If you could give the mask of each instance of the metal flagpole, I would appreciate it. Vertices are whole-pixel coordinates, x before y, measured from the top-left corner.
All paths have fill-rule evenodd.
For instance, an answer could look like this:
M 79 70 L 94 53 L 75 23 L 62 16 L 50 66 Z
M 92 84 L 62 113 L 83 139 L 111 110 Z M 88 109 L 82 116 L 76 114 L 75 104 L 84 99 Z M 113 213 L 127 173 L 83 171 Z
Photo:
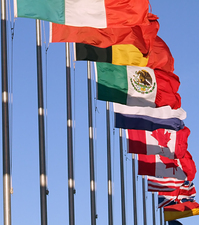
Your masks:
M 112 186 L 111 169 L 111 152 L 110 135 L 110 121 L 109 106 L 109 102 L 106 102 L 106 113 L 107 129 L 107 165 L 108 181 L 108 213 L 109 221 L 109 225 L 113 225 L 113 217 L 112 200 Z
M 142 182 L 143 196 L 143 217 L 144 225 L 147 225 L 146 214 L 146 203 L 145 188 L 145 176 L 142 176 Z
M 88 74 L 88 112 L 89 130 L 89 152 L 90 158 L 89 156 L 90 162 L 90 187 L 91 205 L 91 225 L 96 225 L 96 217 L 97 219 L 96 210 L 95 191 L 95 182 L 94 163 L 94 155 L 93 148 L 94 150 L 93 143 L 93 127 L 92 108 L 92 102 L 91 83 L 91 66 L 89 61 L 87 62 Z
M 155 212 L 155 196 L 153 191 L 152 193 L 152 202 L 153 216 L 153 225 L 156 225 Z
M 124 189 L 125 191 L 124 186 L 124 170 L 123 166 L 124 168 L 123 163 L 123 147 L 122 134 L 122 130 L 120 127 L 119 131 L 120 139 L 120 166 L 121 182 L 121 199 L 122 215 L 122 225 L 126 225 L 126 218 L 125 203 L 125 194 Z
M 162 220 L 162 208 L 159 209 L 160 213 L 160 225 L 163 225 Z
M 10 155 L 9 134 L 9 119 L 8 98 L 8 81 L 7 60 L 7 40 L 6 19 L 6 2 L 5 0 L 1 0 L 1 49 L 2 75 L 1 73 L 2 79 L 2 131 L 3 153 L 3 191 L 4 213 L 4 225 L 11 225 L 11 196 L 10 167 Z
M 42 52 L 41 45 L 41 22 L 40 20 L 36 20 L 36 31 L 37 51 L 37 75 L 38 95 L 38 113 L 39 133 L 39 152 L 40 172 L 40 194 L 41 214 L 41 225 L 47 225 L 47 200 L 46 195 L 48 194 L 47 185 L 46 168 L 45 147 L 45 137 L 44 118 L 44 114 L 43 93 L 43 87 L 42 66 L 42 55 L 41 50 Z
M 71 94 L 71 79 L 70 60 L 70 52 L 69 43 L 66 43 L 66 81 L 67 101 L 67 141 L 68 161 L 68 187 L 69 207 L 69 225 L 73 225 L 75 224 L 74 207 L 74 196 L 75 192 L 74 188 L 73 163 L 73 145 L 72 126 L 72 113 Z
M 136 189 L 136 180 L 135 165 L 135 155 L 136 154 L 132 153 L 132 165 L 133 181 L 133 201 L 134 217 L 134 225 L 137 225 L 137 204 Z

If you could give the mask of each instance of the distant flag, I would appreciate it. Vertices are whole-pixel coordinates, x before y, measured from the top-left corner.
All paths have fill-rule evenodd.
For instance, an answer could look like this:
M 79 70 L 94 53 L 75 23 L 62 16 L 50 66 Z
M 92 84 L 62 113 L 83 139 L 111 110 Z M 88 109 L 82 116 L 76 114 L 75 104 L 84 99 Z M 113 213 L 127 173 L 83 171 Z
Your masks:
M 176 178 L 168 177 L 161 177 L 147 176 L 148 187 L 148 191 L 153 192 L 167 191 L 169 192 L 173 191 L 182 185 L 183 185 L 184 181 L 185 180 L 180 180 Z
M 118 128 L 129 129 L 144 130 L 153 131 L 160 128 L 165 129 L 169 129 L 178 131 L 179 130 L 184 128 L 184 123 L 183 121 L 186 117 L 186 112 L 181 108 L 175 109 L 171 109 L 171 107 L 169 106 L 165 106 L 157 108 L 148 107 L 144 107 L 128 106 L 116 103 L 113 103 L 114 112 L 115 116 L 115 127 Z
M 197 202 L 193 202 L 187 201 L 187 202 L 176 204 L 164 207 L 164 220 L 166 221 L 170 221 L 175 220 L 181 218 L 188 217 L 192 216 L 199 215 L 199 204 Z
M 117 44 L 106 48 L 102 48 L 87 44 L 79 43 L 74 43 L 75 53 L 75 60 L 79 61 L 84 60 L 92 61 L 97 62 L 104 62 L 111 63 L 117 65 L 127 65 L 134 66 L 149 67 L 153 69 L 158 69 L 169 72 L 174 72 L 174 59 L 171 54 L 170 50 L 166 44 L 160 37 L 156 36 L 155 40 L 154 40 L 150 50 L 148 54 L 143 54 L 137 46 L 130 44 Z
M 177 159 L 170 159 L 166 157 L 159 155 L 146 155 L 138 154 L 138 174 L 141 175 L 146 175 L 160 177 L 158 176 L 167 177 L 172 177 L 176 178 L 180 180 L 187 180 L 191 181 L 194 179 L 196 171 L 196 167 L 191 155 L 188 151 L 187 152 L 184 157 L 185 158 Z
M 140 130 L 136 130 L 130 129 L 126 130 L 127 144 L 127 149 L 128 153 L 142 154 L 149 155 L 153 155 L 158 154 L 162 155 L 171 159 L 178 158 L 178 159 L 184 157 L 185 153 L 186 153 L 188 144 L 187 143 L 188 136 L 190 135 L 190 131 L 189 128 L 185 127 L 184 128 L 178 131 L 163 129 L 158 129 L 151 132 L 152 131 Z
M 129 26 L 131 27 L 137 24 L 148 23 L 147 15 L 149 8 L 149 0 L 130 0 L 127 2 L 120 0 L 116 1 L 108 0 L 78 0 L 74 1 L 68 0 L 50 0 L 46 1 L 36 0 L 15 0 L 15 17 L 23 17 L 44 20 L 66 25 L 75 26 L 82 26 L 102 28 L 111 27 L 124 27 Z
M 183 225 L 183 224 L 176 220 L 171 220 L 173 221 L 168 221 L 168 225 Z
M 144 106 L 159 107 L 169 105 L 173 108 L 176 109 L 181 107 L 181 97 L 177 92 L 180 84 L 179 77 L 175 74 L 155 69 L 155 70 L 148 67 L 127 66 L 123 66 L 115 65 L 108 63 L 101 63 L 97 62 L 96 65 L 97 99 L 101 100 L 115 102 L 132 106 Z
M 159 29 L 158 17 L 150 13 L 147 15 L 149 22 L 147 25 L 142 23 L 129 27 L 122 27 L 124 28 L 119 27 L 99 29 L 90 27 L 83 27 L 67 26 L 59 24 L 54 23 L 50 23 L 50 42 L 71 42 L 82 43 L 104 48 L 117 44 L 131 44 L 135 46 L 144 54 L 148 54 L 151 48 L 156 36 Z
M 165 42 L 158 36 L 157 35 L 154 41 L 148 58 L 149 58 L 148 62 L 147 67 L 153 68 L 157 68 L 168 72 L 173 72 L 174 70 L 174 59 L 171 53 L 169 48 Z
M 175 190 L 170 192 L 159 192 L 158 195 L 158 207 L 164 207 L 172 203 L 181 203 L 187 201 L 194 201 L 194 199 L 196 195 L 196 191 L 195 187 L 193 183 L 188 181 L 184 181 L 186 182 L 181 186 Z

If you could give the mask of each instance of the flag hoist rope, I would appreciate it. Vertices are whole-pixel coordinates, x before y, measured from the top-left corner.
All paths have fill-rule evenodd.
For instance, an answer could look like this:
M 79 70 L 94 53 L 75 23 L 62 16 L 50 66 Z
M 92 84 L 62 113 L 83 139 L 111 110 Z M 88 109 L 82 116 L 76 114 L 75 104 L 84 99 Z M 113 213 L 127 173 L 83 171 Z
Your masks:
M 10 127 L 9 131 L 10 137 L 9 144 L 10 142 L 10 162 L 11 160 L 10 167 L 10 179 L 11 185 L 10 183 L 11 189 L 11 194 L 13 194 L 12 177 L 12 149 L 13 125 L 13 64 L 14 60 L 13 56 L 14 42 L 14 36 L 15 20 L 16 19 L 12 18 L 13 13 L 12 13 L 10 0 L 9 0 L 7 4 L 8 5 L 7 14 L 7 20 L 9 16 L 10 25 L 11 43 L 11 49 L 9 49 L 9 39 L 8 42 L 8 52 L 10 52 L 10 65 L 9 65 L 8 66 L 8 79 L 9 87 L 8 85 L 9 96 L 8 101 L 9 99 L 9 115 Z M 9 64 L 9 58 L 8 56 L 8 64 Z
M 48 56 L 49 42 L 47 45 L 46 38 L 45 23 L 43 20 L 41 25 L 44 37 L 45 51 L 45 84 L 45 99 L 44 110 L 45 130 L 45 142 L 46 160 L 46 192 L 47 196 L 49 194 L 48 183 L 48 75 L 48 69 L 47 64 L 48 60 Z

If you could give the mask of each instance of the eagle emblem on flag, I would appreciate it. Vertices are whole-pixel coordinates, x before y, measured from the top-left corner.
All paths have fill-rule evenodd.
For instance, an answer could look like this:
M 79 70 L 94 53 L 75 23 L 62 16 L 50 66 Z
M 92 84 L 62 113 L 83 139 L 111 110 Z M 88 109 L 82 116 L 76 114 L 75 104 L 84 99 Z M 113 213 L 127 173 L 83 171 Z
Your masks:
M 142 94 L 146 94 L 150 93 L 154 90 L 155 86 L 155 82 L 153 81 L 152 77 L 148 71 L 144 70 L 138 70 L 140 71 L 135 71 L 135 75 L 133 75 L 133 78 L 130 78 L 131 83 L 135 90 L 140 93 Z

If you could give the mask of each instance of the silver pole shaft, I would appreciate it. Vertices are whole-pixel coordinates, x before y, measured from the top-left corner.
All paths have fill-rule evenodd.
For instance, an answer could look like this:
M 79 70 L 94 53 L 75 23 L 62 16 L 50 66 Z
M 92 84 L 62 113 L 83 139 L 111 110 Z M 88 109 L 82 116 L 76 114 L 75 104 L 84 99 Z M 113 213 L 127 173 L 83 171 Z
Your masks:
M 47 187 L 46 166 L 45 147 L 45 138 L 44 117 L 44 113 L 43 92 L 43 86 L 42 65 L 42 57 L 41 36 L 41 22 L 40 20 L 36 20 L 36 32 L 37 52 L 37 75 L 38 95 L 38 117 L 39 137 L 39 152 L 40 172 L 40 194 L 41 214 L 41 225 L 47 225 L 47 196 L 48 192 Z
M 2 75 L 1 73 L 2 79 L 2 127 L 3 157 L 3 192 L 4 214 L 4 225 L 11 225 L 11 194 L 10 187 L 11 189 L 10 174 L 10 155 L 9 134 L 9 117 L 8 96 L 8 81 L 7 60 L 7 39 L 6 18 L 6 0 L 2 0 L 1 3 L 1 49 Z
M 133 152 L 132 157 L 132 165 L 133 181 L 133 202 L 134 218 L 134 225 L 135 225 L 139 224 L 137 222 L 137 201 L 136 186 L 136 180 L 135 165 L 135 155 Z
M 74 207 L 74 192 L 75 194 L 74 185 L 73 166 L 73 145 L 72 126 L 72 113 L 71 94 L 71 80 L 70 61 L 70 54 L 69 43 L 66 43 L 66 81 L 67 101 L 67 138 L 68 166 L 68 187 L 69 207 L 69 225 L 73 225 L 75 224 Z
M 147 225 L 146 214 L 146 203 L 145 188 L 145 176 L 142 176 L 142 182 L 143 196 L 143 217 L 144 225 Z
M 156 225 L 155 212 L 155 196 L 153 192 L 152 193 L 152 202 L 153 216 L 153 225 Z
M 92 100 L 91 81 L 91 66 L 89 61 L 87 62 L 88 74 L 88 112 L 89 130 L 89 151 L 90 169 L 90 187 L 91 205 L 91 225 L 96 225 L 96 219 L 97 217 L 96 212 L 96 208 L 95 191 L 95 181 L 94 162 L 94 156 L 93 137 L 93 127 L 92 108 Z
M 121 182 L 121 200 L 122 216 L 122 225 L 126 225 L 126 218 L 125 203 L 125 195 L 124 180 L 124 173 L 123 158 L 123 147 L 122 134 L 122 130 L 120 127 L 119 131 L 120 139 L 120 166 Z
M 111 152 L 110 135 L 110 123 L 109 106 L 109 102 L 106 102 L 106 112 L 107 128 L 107 164 L 108 180 L 108 211 L 109 225 L 113 225 L 113 217 L 112 200 L 112 184 L 111 167 Z
M 162 220 L 162 208 L 159 209 L 160 213 L 160 225 L 163 225 Z

